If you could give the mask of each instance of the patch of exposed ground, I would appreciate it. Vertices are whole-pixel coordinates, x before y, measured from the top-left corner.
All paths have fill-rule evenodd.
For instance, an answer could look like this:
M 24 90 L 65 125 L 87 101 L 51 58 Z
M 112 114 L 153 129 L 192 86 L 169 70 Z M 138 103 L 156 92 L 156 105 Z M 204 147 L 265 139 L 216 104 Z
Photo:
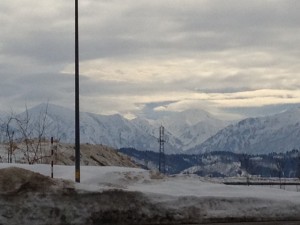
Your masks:
M 16 167 L 10 167 L 8 168 L 0 169 L 0 194 L 17 194 L 21 192 L 43 192 L 52 191 L 60 187 L 66 187 L 70 188 L 74 187 L 73 183 L 69 181 L 61 180 L 56 179 L 56 180 L 52 179 L 49 177 L 24 169 Z
M 103 145 L 81 144 L 81 165 L 98 166 L 111 166 L 134 167 L 138 167 L 129 157 L 123 154 L 112 148 Z M 75 159 L 75 154 L 74 145 L 61 143 L 55 143 L 52 147 L 49 141 L 44 141 L 41 146 L 42 150 L 42 159 L 35 163 L 50 164 L 51 162 L 51 148 L 55 149 L 54 150 L 54 164 L 61 165 L 74 165 Z M 15 149 L 12 157 L 13 163 L 28 163 L 24 155 L 24 151 L 25 147 L 24 144 L 20 143 L 18 148 Z M 7 150 L 8 146 L 4 144 L 0 144 L 0 162 L 7 162 Z

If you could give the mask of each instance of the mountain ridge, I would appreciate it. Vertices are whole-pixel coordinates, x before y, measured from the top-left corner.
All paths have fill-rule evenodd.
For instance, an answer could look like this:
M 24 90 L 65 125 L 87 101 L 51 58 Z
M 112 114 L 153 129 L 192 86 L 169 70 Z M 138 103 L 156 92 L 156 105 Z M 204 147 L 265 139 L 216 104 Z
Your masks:
M 172 113 L 174 116 L 166 122 L 166 117 L 155 120 L 140 117 L 130 120 L 118 114 L 110 115 L 103 115 L 86 112 L 80 112 L 81 143 L 102 144 L 116 148 L 129 147 L 141 150 L 145 150 L 158 151 L 159 147 L 158 141 L 159 135 L 159 127 L 162 123 L 165 127 L 166 134 L 165 151 L 169 153 L 180 153 L 204 140 L 199 138 L 196 134 L 205 134 L 209 136 L 217 132 L 220 128 L 225 126 L 226 122 L 214 118 L 208 112 L 197 110 L 190 110 L 185 112 Z M 43 103 L 27 110 L 32 120 L 39 120 L 42 113 L 47 113 L 47 131 L 46 136 L 53 136 L 60 141 L 68 143 L 74 143 L 75 139 L 75 128 L 74 121 L 75 113 L 73 110 L 57 105 Z M 17 116 L 26 117 L 26 111 Z M 191 130 L 190 131 L 190 126 L 194 126 Z M 205 131 L 202 127 L 206 127 Z
M 235 124 L 230 125 L 223 129 L 222 129 L 199 145 L 193 148 L 188 150 L 189 154 L 218 151 L 229 151 L 237 153 L 245 153 L 249 154 L 279 152 L 289 151 L 293 149 L 298 149 L 300 146 L 300 108 L 294 108 L 292 109 L 281 112 L 281 113 L 263 117 L 252 118 L 248 118 L 240 121 Z
M 231 124 L 227 121 L 220 120 L 204 110 L 189 110 L 181 112 L 172 112 L 170 117 L 166 117 L 166 112 L 156 119 L 148 119 L 145 117 L 138 117 L 130 120 L 118 114 L 110 115 L 102 115 L 86 112 L 81 112 L 80 128 L 81 130 L 81 143 L 100 144 L 110 146 L 117 149 L 122 148 L 133 148 L 144 151 L 147 150 L 158 152 L 159 148 L 158 140 L 159 136 L 159 128 L 162 124 L 165 128 L 165 152 L 169 154 L 175 154 L 179 153 L 194 154 L 217 151 L 229 151 L 237 153 L 244 153 L 251 154 L 289 151 L 293 149 L 298 149 L 300 145 L 300 109 L 297 107 L 292 109 L 286 110 L 280 113 L 262 117 L 248 118 L 241 120 Z M 74 122 L 75 112 L 67 108 L 51 104 L 43 103 L 27 110 L 33 123 L 37 123 L 41 119 L 42 113 L 47 111 L 47 131 L 44 135 L 48 137 L 53 136 L 62 142 L 69 143 L 74 143 L 75 139 L 75 129 Z M 2 134 L 1 140 L 5 139 L 5 124 L 1 124 Z M 26 111 L 17 116 L 26 116 Z

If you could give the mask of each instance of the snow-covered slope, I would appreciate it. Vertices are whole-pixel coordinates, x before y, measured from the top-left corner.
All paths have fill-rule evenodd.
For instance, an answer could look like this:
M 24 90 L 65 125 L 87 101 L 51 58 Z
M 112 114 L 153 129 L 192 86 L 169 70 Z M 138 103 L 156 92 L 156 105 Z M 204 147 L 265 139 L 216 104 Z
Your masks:
M 174 146 L 178 147 L 184 151 L 200 144 L 210 137 L 217 133 L 221 129 L 229 125 L 229 121 L 219 120 L 209 113 L 203 110 L 195 109 L 191 109 L 186 111 L 178 112 L 173 112 L 167 116 L 159 117 L 155 120 L 148 120 L 151 125 L 157 129 L 162 124 L 165 128 L 167 133 L 166 134 L 167 142 Z M 140 124 L 142 119 L 139 119 L 137 123 Z
M 300 145 L 300 108 L 296 108 L 275 115 L 258 118 L 249 118 L 241 121 L 233 125 L 231 125 L 221 130 L 215 135 L 210 138 L 203 143 L 189 150 L 189 153 L 220 151 L 228 151 L 252 154 L 260 153 L 281 152 L 289 151 L 293 149 L 298 149 Z
M 284 220 L 299 221 L 300 203 L 300 192 L 286 191 L 267 187 L 231 186 L 203 181 L 198 177 L 183 176 L 167 177 L 153 172 L 135 168 L 81 166 L 81 184 L 74 183 L 74 166 L 54 166 L 54 177 L 59 179 L 49 179 L 49 165 L 0 164 L 0 190 L 1 205 L 0 212 L 0 224 L 37 224 L 41 225 L 48 224 L 84 224 L 88 225 L 101 224 L 179 224 L 226 223 L 241 221 L 280 221 Z
M 152 150 L 154 151 L 158 149 L 157 136 L 149 132 L 150 128 L 144 129 L 131 121 L 117 114 L 113 115 L 101 115 L 83 112 L 80 115 L 81 143 L 102 144 L 116 148 L 126 147 L 130 147 L 142 150 Z M 75 142 L 74 137 L 74 111 L 60 107 L 49 105 L 48 116 L 51 123 L 49 131 L 49 135 L 53 135 L 63 142 L 73 143 Z M 173 146 L 168 146 L 172 154 L 180 151 Z M 31 109 L 29 113 L 32 113 Z M 41 106 L 37 108 L 43 107 Z
M 216 151 L 228 151 L 252 154 L 259 153 L 282 152 L 289 151 L 300 146 L 300 108 L 295 108 L 275 115 L 257 118 L 249 118 L 229 126 L 229 122 L 220 120 L 205 111 L 199 110 L 189 110 L 181 112 L 174 112 L 166 116 L 166 113 L 160 114 L 165 116 L 157 116 L 153 119 L 139 117 L 132 120 L 128 120 L 120 115 L 101 115 L 89 113 L 81 113 L 81 143 L 101 144 L 117 148 L 134 148 L 140 150 L 145 150 L 158 151 L 159 147 L 158 142 L 159 128 L 162 124 L 165 128 L 166 139 L 165 148 L 165 152 L 169 154 L 186 152 L 187 153 L 194 153 Z M 53 136 L 63 142 L 74 143 L 74 111 L 60 106 L 49 104 L 47 112 L 47 128 L 44 136 L 49 138 Z M 47 105 L 41 104 L 27 111 L 35 128 L 39 126 L 37 121 L 41 121 L 43 113 Z M 1 140 L 5 139 L 5 133 L 0 136 Z M 27 116 L 24 112 L 21 117 Z M 38 131 L 33 128 L 33 133 Z M 2 126 L 2 130 L 5 130 L 5 126 Z M 15 134 L 16 139 L 19 134 Z
M 101 115 L 84 112 L 80 113 L 81 119 L 80 123 L 81 133 L 81 143 L 102 144 L 116 148 L 127 147 L 135 148 L 139 150 L 147 150 L 158 151 L 159 147 L 158 142 L 159 132 L 159 128 L 162 124 L 165 128 L 166 139 L 165 148 L 166 153 L 178 153 L 195 146 L 201 143 L 229 123 L 217 119 L 205 111 L 197 110 L 188 110 L 183 112 L 173 113 L 168 117 L 159 117 L 155 120 L 139 117 L 132 120 L 128 120 L 120 115 Z M 27 110 L 33 127 L 38 127 L 39 123 L 43 120 L 43 116 L 47 108 L 46 130 L 45 137 L 54 137 L 62 142 L 73 143 L 75 138 L 74 123 L 74 111 L 60 106 L 49 104 L 41 104 L 33 108 Z M 26 112 L 17 116 L 22 118 L 26 118 Z

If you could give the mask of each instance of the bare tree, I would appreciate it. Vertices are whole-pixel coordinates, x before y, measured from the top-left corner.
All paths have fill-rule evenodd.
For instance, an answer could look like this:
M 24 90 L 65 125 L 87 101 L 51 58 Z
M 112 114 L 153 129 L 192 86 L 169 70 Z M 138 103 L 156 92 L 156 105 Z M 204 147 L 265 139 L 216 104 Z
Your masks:
M 14 130 L 11 130 L 10 128 L 10 124 L 13 119 L 14 118 L 10 117 L 9 118 L 6 125 L 6 137 L 7 135 L 9 145 L 8 150 L 8 159 L 7 157 L 8 163 L 12 163 L 12 156 L 14 148 L 14 141 L 13 143 L 14 135 Z
M 55 127 L 55 130 L 53 130 L 54 137 L 55 143 L 59 143 L 62 137 L 62 133 L 60 132 L 62 128 L 58 118 L 56 115 L 55 120 L 55 122 L 51 122 L 53 123 L 51 124 Z M 54 123 L 55 123 L 55 125 L 53 124 Z
M 41 110 L 36 118 L 32 119 L 31 115 L 29 113 L 27 106 L 25 112 L 23 116 L 19 116 L 14 118 L 19 133 L 21 137 L 21 143 L 19 147 L 24 154 L 27 163 L 32 164 L 36 163 L 41 162 L 43 158 L 51 156 L 45 153 L 45 149 L 43 148 L 43 144 L 45 141 L 45 137 L 46 129 L 48 125 L 47 120 L 48 105 L 47 103 L 45 110 Z
M 15 131 L 13 126 L 12 125 L 13 121 L 14 123 L 14 114 L 11 110 L 10 116 L 9 114 L 5 119 L 1 121 L 1 134 L 5 136 L 2 140 L 3 143 L 6 144 L 7 154 L 7 163 L 12 163 L 12 157 L 14 153 L 14 152 L 17 148 L 17 146 L 15 142 L 14 141 Z

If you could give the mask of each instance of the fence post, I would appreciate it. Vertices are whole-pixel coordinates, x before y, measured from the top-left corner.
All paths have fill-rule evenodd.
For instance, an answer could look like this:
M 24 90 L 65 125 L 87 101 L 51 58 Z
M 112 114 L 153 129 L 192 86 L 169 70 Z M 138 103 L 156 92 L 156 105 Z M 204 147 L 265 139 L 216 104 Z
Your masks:
M 53 160 L 54 156 L 53 145 L 53 137 L 51 137 L 51 178 L 53 178 Z

